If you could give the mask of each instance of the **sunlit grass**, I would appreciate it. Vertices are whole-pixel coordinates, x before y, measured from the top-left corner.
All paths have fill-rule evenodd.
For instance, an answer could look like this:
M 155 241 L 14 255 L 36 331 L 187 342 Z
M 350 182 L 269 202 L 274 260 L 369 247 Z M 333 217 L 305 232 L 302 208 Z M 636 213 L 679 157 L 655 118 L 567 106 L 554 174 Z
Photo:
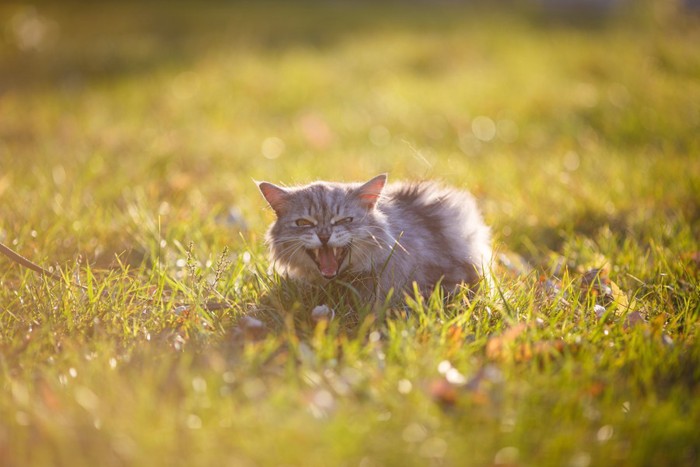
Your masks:
M 61 274 L 64 281 L 43 278 L 0 258 L 0 464 L 401 465 L 694 465 L 700 455 L 700 348 L 698 344 L 700 220 L 700 56 L 698 19 L 675 12 L 664 2 L 602 20 L 553 19 L 529 7 L 493 8 L 460 5 L 248 4 L 231 3 L 150 5 L 101 3 L 97 5 L 0 5 L 0 241 Z M 432 297 L 373 313 L 342 283 L 325 290 L 301 286 L 269 274 L 262 236 L 272 217 L 252 180 L 294 183 L 316 179 L 361 180 L 386 171 L 392 179 L 438 179 L 473 190 L 495 235 L 497 288 L 495 295 Z M 326 303 L 336 314 L 332 321 L 314 319 L 313 308 Z M 604 268 L 600 285 L 590 271 Z

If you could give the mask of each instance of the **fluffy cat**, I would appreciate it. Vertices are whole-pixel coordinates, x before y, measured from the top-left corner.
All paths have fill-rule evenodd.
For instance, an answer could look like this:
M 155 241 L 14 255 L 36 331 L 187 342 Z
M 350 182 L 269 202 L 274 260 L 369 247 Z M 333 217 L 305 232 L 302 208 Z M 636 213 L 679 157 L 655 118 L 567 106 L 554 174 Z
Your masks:
M 485 224 L 473 198 L 469 193 L 430 182 L 412 183 L 402 182 L 387 184 L 387 174 L 381 174 L 365 183 L 338 183 L 321 181 L 298 187 L 280 187 L 267 182 L 259 182 L 258 187 L 278 218 L 267 231 L 266 238 L 273 266 L 280 273 L 290 277 L 323 284 L 338 277 L 353 284 L 368 299 L 383 303 L 392 289 L 393 297 L 402 298 L 403 292 L 410 292 L 415 281 L 421 294 L 428 295 L 438 283 L 449 292 L 463 283 L 475 291 L 482 279 L 487 280 L 491 258 L 490 231 Z

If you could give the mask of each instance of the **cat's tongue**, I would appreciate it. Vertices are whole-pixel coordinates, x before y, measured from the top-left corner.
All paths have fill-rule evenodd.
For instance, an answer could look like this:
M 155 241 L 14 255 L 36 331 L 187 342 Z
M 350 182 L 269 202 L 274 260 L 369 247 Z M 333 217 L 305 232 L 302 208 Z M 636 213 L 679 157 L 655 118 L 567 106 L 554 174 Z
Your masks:
M 331 247 L 326 246 L 319 249 L 318 259 L 320 270 L 323 276 L 327 278 L 332 278 L 337 274 L 339 265 L 337 260 Z

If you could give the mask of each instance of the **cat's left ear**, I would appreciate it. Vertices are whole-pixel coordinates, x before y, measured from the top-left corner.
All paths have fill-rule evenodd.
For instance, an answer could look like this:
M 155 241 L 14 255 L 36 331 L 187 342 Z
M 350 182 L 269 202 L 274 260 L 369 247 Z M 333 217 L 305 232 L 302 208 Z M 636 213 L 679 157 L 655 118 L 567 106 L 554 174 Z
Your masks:
M 289 192 L 273 184 L 264 181 L 262 182 L 257 182 L 258 187 L 266 200 L 275 213 L 279 216 L 284 209 L 287 203 Z
M 382 174 L 375 177 L 358 188 L 357 191 L 358 196 L 361 202 L 368 210 L 374 208 L 387 181 L 387 174 Z

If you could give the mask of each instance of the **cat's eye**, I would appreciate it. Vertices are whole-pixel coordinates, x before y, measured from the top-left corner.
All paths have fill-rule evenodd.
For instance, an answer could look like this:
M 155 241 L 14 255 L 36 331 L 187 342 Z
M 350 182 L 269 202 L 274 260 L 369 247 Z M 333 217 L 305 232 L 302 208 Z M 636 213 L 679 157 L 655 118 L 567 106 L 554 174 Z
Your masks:
M 295 222 L 298 227 L 311 227 L 315 224 L 313 222 L 307 219 L 299 218 L 301 219 L 297 219 L 296 222 Z
M 345 217 L 334 222 L 335 225 L 347 224 L 353 221 L 353 218 L 351 217 Z

